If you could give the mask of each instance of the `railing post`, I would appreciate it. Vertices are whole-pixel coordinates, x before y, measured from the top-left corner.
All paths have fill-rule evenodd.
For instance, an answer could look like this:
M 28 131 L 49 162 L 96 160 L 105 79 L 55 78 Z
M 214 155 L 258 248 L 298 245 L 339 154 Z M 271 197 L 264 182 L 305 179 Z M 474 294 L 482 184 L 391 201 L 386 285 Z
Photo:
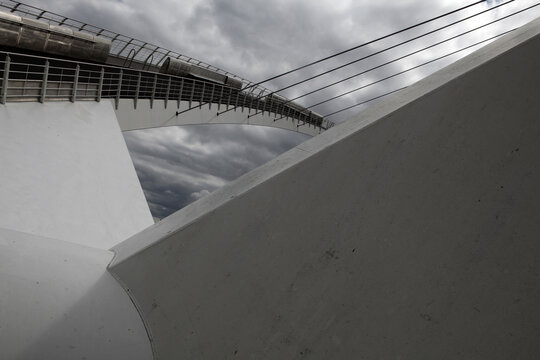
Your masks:
M 5 104 L 7 99 L 8 83 L 9 79 L 10 63 L 10 56 L 6 55 L 5 61 L 4 72 L 2 88 L 2 92 L 0 100 L 0 103 Z
M 136 91 L 134 101 L 134 109 L 138 108 L 137 107 L 137 103 L 140 91 L 141 76 L 142 76 L 140 71 L 138 74 L 137 84 L 136 87 Z
M 42 85 L 42 91 L 40 99 L 41 104 L 42 103 L 44 103 L 46 97 L 47 87 L 48 76 L 49 66 L 49 62 L 50 61 L 46 60 L 44 70 Z
M 281 118 L 285 118 L 285 105 L 281 104 L 277 104 L 276 107 L 276 111 L 279 111 L 279 116 L 280 114 Z M 281 105 L 281 110 L 280 108 Z
M 180 106 L 182 97 L 183 90 L 184 80 L 182 77 L 181 82 L 179 92 L 177 103 L 177 107 L 179 110 Z
M 218 109 L 217 109 L 219 113 L 221 103 L 223 100 L 223 98 L 224 86 L 221 87 L 220 95 L 218 101 Z
M 121 70 L 120 69 L 119 76 L 117 91 L 115 101 L 115 108 L 118 109 L 119 105 L 119 104 L 121 89 L 123 75 L 123 71 Z
M 209 109 L 211 109 L 212 102 L 214 97 L 215 88 L 215 84 L 212 84 L 212 90 L 209 102 L 208 101 L 209 105 Z M 218 110 L 219 112 L 219 107 Z
M 103 84 L 104 80 L 104 69 L 102 66 L 101 68 L 99 82 L 98 87 L 98 91 L 96 101 L 99 102 L 101 101 Z
M 150 102 L 150 106 L 151 110 L 153 108 L 153 104 L 155 96 L 156 87 L 157 83 L 157 74 L 155 74 L 154 79 L 154 81 L 152 91 Z
M 268 108 L 268 116 L 271 117 L 273 113 L 275 119 L 277 116 L 277 106 L 276 108 L 272 100 L 267 95 L 265 98 L 266 107 Z
M 240 94 L 241 91 L 239 90 L 236 92 L 237 94 L 234 108 L 233 109 L 235 112 L 238 107 L 239 98 Z
M 265 101 L 265 110 L 266 108 L 268 112 L 268 116 L 271 117 L 272 113 L 272 104 L 271 102 L 267 102 L 268 98 L 266 96 Z
M 71 102 L 75 102 L 76 100 L 76 96 L 78 84 L 78 80 L 80 68 L 81 67 L 77 64 L 75 71 L 72 93 Z
M 232 88 L 230 88 L 228 89 L 229 93 L 228 100 L 227 102 L 226 109 L 228 112 L 229 108 L 231 101 L 233 91 Z
M 190 109 L 192 104 L 194 93 L 196 82 L 197 81 L 192 81 L 192 87 L 190 96 L 189 101 L 189 107 Z
M 253 99 L 254 101 L 253 93 L 251 93 L 252 97 L 251 95 L 250 103 L 248 109 L 248 114 L 250 114 L 253 107 Z
M 167 108 L 167 104 L 169 96 L 171 85 L 171 81 L 172 81 L 170 76 L 169 75 L 168 83 L 167 87 L 166 92 L 164 103 L 165 110 Z
M 255 114 L 252 116 L 256 116 L 259 112 L 260 101 L 259 97 L 260 93 L 255 100 L 254 98 L 255 104 Z
M 204 101 L 204 97 L 205 93 L 206 82 L 203 82 L 202 90 L 201 92 L 201 96 L 199 100 L 199 109 L 203 108 L 202 107 L 202 102 Z

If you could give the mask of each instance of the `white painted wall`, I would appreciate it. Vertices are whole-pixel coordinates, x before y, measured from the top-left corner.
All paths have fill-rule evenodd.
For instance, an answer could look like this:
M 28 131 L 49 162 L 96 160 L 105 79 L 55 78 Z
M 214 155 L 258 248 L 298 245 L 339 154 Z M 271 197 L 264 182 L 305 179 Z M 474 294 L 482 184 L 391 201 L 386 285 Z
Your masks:
M 540 19 L 369 109 L 348 121 L 314 138 L 114 247 L 116 255 L 109 269 L 131 292 L 151 333 L 158 359 L 536 359 L 540 353 L 540 285 L 540 240 L 540 101 Z
M 40 359 L 69 360 L 101 360 L 105 359 L 126 360 L 149 360 L 153 358 L 147 334 L 139 315 L 125 291 L 105 269 L 113 254 L 109 251 L 0 228 L 0 359 L 11 360 L 36 360 Z
M 116 109 L 116 114 L 122 131 L 159 127 L 179 125 L 214 124 L 232 124 L 255 125 L 275 127 L 298 132 L 313 136 L 323 132 L 320 128 L 301 122 L 291 118 L 276 119 L 280 117 L 266 112 L 254 116 L 257 111 L 253 109 L 243 108 L 239 108 L 217 116 L 217 112 L 227 110 L 226 106 L 222 105 L 218 108 L 217 104 L 207 104 L 180 115 L 176 117 L 176 112 L 185 110 L 189 108 L 189 102 L 185 101 L 181 101 L 179 107 L 176 101 L 168 101 L 165 108 L 165 100 L 154 100 L 152 107 L 149 99 L 141 99 L 137 100 L 137 108 L 134 107 L 134 100 L 130 99 L 120 99 L 118 109 Z M 194 101 L 191 106 L 198 105 Z M 254 115 L 249 119 L 248 115 Z M 112 99 L 111 103 L 116 103 Z
M 113 110 L 109 101 L 100 103 L 88 102 L 9 103 L 0 107 L 0 227 L 95 247 L 107 249 L 152 224 L 152 218 Z

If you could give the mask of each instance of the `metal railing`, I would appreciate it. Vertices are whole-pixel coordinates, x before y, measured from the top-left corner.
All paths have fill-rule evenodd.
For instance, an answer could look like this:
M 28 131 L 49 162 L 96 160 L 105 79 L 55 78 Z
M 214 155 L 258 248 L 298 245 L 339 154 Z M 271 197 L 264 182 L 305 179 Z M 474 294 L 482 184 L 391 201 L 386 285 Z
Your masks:
M 306 125 L 327 129 L 333 124 L 307 110 L 299 110 L 282 102 L 274 101 L 272 97 L 258 98 L 259 93 L 242 91 L 222 84 L 191 78 L 173 76 L 154 72 L 37 56 L 5 52 L 0 52 L 0 78 L 1 84 L 0 103 L 20 101 L 74 101 L 88 100 L 99 101 L 104 98 L 113 99 L 117 109 L 120 99 L 132 99 L 134 108 L 137 109 L 137 102 L 141 99 L 149 99 L 151 109 L 155 100 L 164 100 L 165 107 L 173 101 L 178 109 L 182 100 L 190 106 L 217 106 L 217 112 L 222 108 L 237 107 L 237 111 L 258 111 L 274 115 L 275 119 L 283 117 L 298 120 L 298 126 Z
M 105 38 L 112 42 L 110 53 L 111 56 L 121 59 L 120 63 L 116 64 L 130 67 L 135 63 L 139 63 L 142 69 L 148 69 L 152 66 L 161 66 L 167 57 L 175 58 L 213 71 L 242 81 L 245 87 L 249 87 L 252 91 L 265 95 L 273 92 L 260 85 L 253 86 L 254 83 L 239 76 L 218 68 L 202 61 L 150 43 L 127 36 L 64 16 L 13 0 L 0 0 L 0 11 L 7 11 L 22 16 L 48 22 L 49 24 L 68 27 L 74 30 Z

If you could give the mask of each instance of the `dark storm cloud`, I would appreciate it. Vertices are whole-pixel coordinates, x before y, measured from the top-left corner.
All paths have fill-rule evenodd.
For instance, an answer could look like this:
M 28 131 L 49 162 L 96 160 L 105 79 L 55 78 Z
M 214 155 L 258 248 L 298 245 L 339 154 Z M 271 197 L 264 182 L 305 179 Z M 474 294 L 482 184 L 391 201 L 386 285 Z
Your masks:
M 124 136 L 146 196 L 154 216 L 161 218 L 233 180 L 250 170 L 264 163 L 306 139 L 305 135 L 273 129 L 235 125 L 202 125 L 126 132 Z

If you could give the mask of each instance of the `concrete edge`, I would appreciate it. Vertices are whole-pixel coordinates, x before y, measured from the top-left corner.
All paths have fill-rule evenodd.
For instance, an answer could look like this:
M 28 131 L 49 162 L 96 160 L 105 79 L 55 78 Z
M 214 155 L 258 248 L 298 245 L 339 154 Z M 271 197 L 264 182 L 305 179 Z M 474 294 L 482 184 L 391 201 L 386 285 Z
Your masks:
M 378 121 L 382 120 L 401 108 L 453 81 L 478 67 L 495 59 L 515 47 L 524 44 L 540 34 L 540 17 L 531 22 L 427 77 L 421 80 L 407 88 L 368 108 L 357 115 L 317 136 L 303 143 L 234 181 L 204 198 L 191 204 L 110 249 L 116 254 L 109 265 L 111 269 L 144 250 L 155 245 L 171 235 L 182 231 L 205 216 L 209 216 L 215 209 L 231 200 L 242 196 L 255 187 L 283 171 L 296 166 L 308 157 L 327 148 Z

